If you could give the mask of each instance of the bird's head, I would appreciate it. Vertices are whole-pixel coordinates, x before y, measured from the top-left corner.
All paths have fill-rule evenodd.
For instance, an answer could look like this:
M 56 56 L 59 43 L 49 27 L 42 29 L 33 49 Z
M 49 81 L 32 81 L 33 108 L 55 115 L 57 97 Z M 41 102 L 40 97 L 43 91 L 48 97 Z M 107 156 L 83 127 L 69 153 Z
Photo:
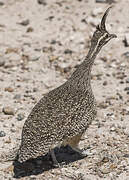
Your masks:
M 104 14 L 101 21 L 100 26 L 99 24 L 96 28 L 96 30 L 93 35 L 91 42 L 91 47 L 96 47 L 96 49 L 99 49 L 97 50 L 102 49 L 100 48 L 106 44 L 106 43 L 112 39 L 118 37 L 114 34 L 110 34 L 106 29 L 106 25 L 105 24 L 108 13 L 111 7 L 109 7 Z

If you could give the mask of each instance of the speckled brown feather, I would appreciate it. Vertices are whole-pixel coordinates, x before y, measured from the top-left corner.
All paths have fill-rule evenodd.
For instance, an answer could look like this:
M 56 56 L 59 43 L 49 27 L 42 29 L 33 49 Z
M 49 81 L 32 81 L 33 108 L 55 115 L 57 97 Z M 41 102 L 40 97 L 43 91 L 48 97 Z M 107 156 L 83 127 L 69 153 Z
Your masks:
M 51 91 L 42 98 L 35 106 L 32 110 L 30 114 L 25 122 L 22 133 L 22 138 L 21 145 L 19 151 L 19 156 L 18 161 L 23 162 L 31 158 L 35 158 L 39 156 L 44 155 L 52 148 L 61 143 L 66 142 L 67 139 L 71 139 L 74 137 L 79 136 L 85 132 L 88 127 L 94 119 L 96 115 L 96 105 L 94 95 L 93 95 L 90 83 L 91 77 L 91 69 L 95 58 L 98 53 L 103 45 L 107 43 L 111 38 L 106 37 L 106 33 L 111 36 L 108 32 L 100 27 L 105 24 L 105 22 L 106 18 L 103 18 L 101 25 L 95 32 L 91 41 L 91 47 L 88 54 L 81 65 L 79 66 L 66 83 L 55 89 Z M 106 17 L 108 12 L 108 9 L 103 16 Z

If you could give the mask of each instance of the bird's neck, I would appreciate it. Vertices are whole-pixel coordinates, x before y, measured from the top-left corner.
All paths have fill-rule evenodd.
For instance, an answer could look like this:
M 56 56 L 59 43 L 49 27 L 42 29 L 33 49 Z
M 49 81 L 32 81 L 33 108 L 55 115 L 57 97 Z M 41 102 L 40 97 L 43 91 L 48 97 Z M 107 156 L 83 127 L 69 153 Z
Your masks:
M 91 41 L 91 46 L 85 59 L 86 63 L 87 61 L 87 66 L 89 63 L 89 66 L 93 65 L 95 59 L 98 53 L 99 53 L 102 46 L 100 46 L 101 37 L 100 39 L 96 41 L 95 39 L 94 41 L 94 37 Z
M 81 88 L 79 87 L 83 88 L 82 87 L 86 89 L 90 87 L 91 75 L 92 66 L 96 57 L 100 50 L 100 46 L 99 48 L 96 43 L 94 44 L 92 44 L 88 53 L 84 60 L 75 71 L 72 75 L 70 79 L 72 83 L 72 80 L 74 85 L 75 83 L 76 87 Z

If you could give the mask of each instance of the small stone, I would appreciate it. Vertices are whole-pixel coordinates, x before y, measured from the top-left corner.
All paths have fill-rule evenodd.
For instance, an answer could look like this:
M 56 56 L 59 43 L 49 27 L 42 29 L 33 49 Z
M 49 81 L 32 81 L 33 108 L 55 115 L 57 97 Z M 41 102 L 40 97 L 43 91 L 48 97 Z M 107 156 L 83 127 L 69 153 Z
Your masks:
M 107 116 L 113 116 L 115 114 L 111 113 L 107 113 Z
M 6 64 L 5 62 L 4 68 L 11 68 L 15 66 L 10 62 L 7 62 Z
M 0 0 L 0 6 L 3 6 L 4 4 L 4 2 Z
M 113 127 L 110 128 L 110 131 L 113 132 L 117 129 L 113 126 Z
M 37 0 L 38 3 L 44 5 L 44 6 L 47 5 L 46 1 L 44 0 Z
M 4 107 L 3 110 L 4 114 L 9 115 L 14 115 L 15 114 L 14 109 L 8 106 L 6 107 Z
M 30 23 L 29 19 L 25 19 L 27 20 L 23 20 L 23 21 L 18 24 L 20 24 L 24 26 L 30 25 L 28 24 Z
M 13 128 L 11 128 L 10 131 L 14 133 L 17 131 Z
M 126 78 L 126 83 L 129 83 L 129 77 L 127 80 Z
M 4 66 L 5 64 L 5 59 L 2 57 L 0 57 L 0 66 Z
M 9 138 L 4 142 L 8 144 L 11 143 L 11 139 Z
M 123 41 L 126 48 L 127 47 L 129 46 L 129 34 L 125 34 L 125 37 Z
M 20 94 L 16 94 L 13 98 L 18 100 L 21 99 L 21 95 Z
M 105 86 L 108 84 L 107 81 L 104 81 L 103 84 Z
M 54 16 L 50 16 L 46 19 L 50 21 L 54 19 Z
M 35 56 L 33 57 L 32 58 L 31 56 L 30 61 L 38 61 L 40 57 L 38 56 L 39 57 Z
M 85 18 L 81 19 L 81 22 L 87 24 L 87 22 Z
M 127 87 L 123 90 L 125 91 L 129 91 L 129 87 Z
M 96 0 L 96 3 L 106 3 L 107 0 Z
M 129 158 L 129 154 L 124 154 L 124 157 Z
M 102 169 L 100 169 L 100 170 L 102 174 L 109 174 L 110 173 L 110 169 L 104 168 Z
M 57 56 L 50 56 L 49 59 L 50 64 L 51 63 L 59 59 L 58 58 Z
M 63 52 L 66 54 L 72 54 L 74 52 L 72 50 L 68 49 L 67 49 Z
M 51 43 L 52 44 L 56 44 L 58 42 L 56 40 L 52 40 Z
M 43 53 L 53 52 L 54 50 L 55 49 L 51 46 L 49 47 L 43 47 L 42 49 Z
M 107 157 L 103 157 L 102 162 L 106 163 L 109 162 L 109 158 Z
M 123 100 L 123 96 L 119 93 L 117 91 L 117 94 L 119 98 L 119 99 Z
M 11 87 L 7 87 L 6 86 L 5 91 L 12 92 L 15 90 Z
M 6 135 L 7 134 L 3 131 L 0 131 L 0 137 L 5 137 Z
M 35 30 L 31 27 L 28 27 L 26 32 L 33 32 Z
M 116 1 L 113 0 L 96 0 L 96 3 L 107 3 L 111 4 Z
M 105 109 L 109 106 L 104 102 L 100 102 L 102 103 L 99 103 L 99 107 Z
M 128 51 L 124 53 L 123 52 L 122 56 L 128 59 L 129 57 L 129 51 Z
M 25 117 L 26 116 L 22 113 L 21 113 L 17 115 L 17 119 L 18 121 L 22 121 Z
M 37 92 L 38 90 L 38 88 L 33 88 L 33 92 Z

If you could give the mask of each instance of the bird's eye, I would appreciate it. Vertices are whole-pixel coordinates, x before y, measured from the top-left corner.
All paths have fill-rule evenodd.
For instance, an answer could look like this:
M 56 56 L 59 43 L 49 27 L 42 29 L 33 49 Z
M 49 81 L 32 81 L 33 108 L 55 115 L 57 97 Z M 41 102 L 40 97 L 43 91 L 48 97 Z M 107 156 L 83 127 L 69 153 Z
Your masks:
M 107 33 L 105 37 L 108 38 L 109 37 Z

